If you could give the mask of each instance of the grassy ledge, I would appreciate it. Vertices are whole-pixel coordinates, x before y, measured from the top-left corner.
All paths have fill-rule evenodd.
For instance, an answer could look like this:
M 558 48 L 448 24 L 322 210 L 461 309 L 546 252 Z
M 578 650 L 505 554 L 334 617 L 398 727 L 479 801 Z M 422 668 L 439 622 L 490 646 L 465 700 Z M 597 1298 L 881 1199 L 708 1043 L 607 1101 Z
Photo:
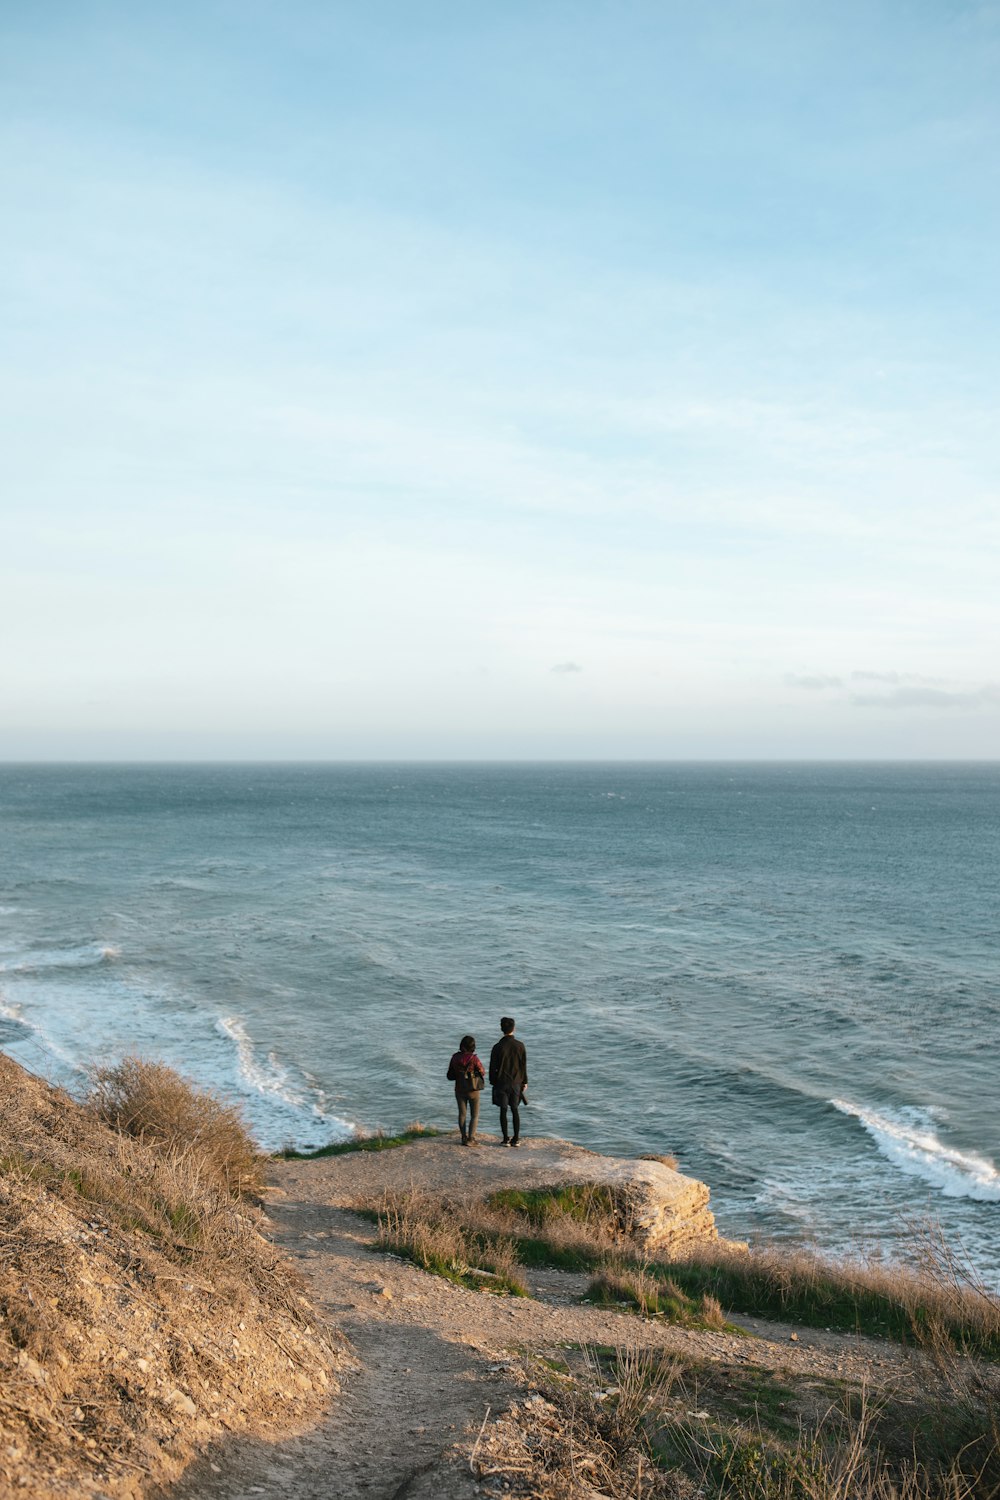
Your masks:
M 701 1255 L 650 1267 L 653 1273 L 675 1284 L 688 1298 L 711 1297 L 731 1311 L 762 1315 L 803 1325 L 871 1335 L 932 1349 L 943 1346 L 962 1353 L 1000 1360 L 1000 1303 L 994 1293 L 946 1261 L 928 1256 L 923 1270 L 863 1261 L 831 1261 L 807 1252 L 766 1248 L 739 1255 L 709 1251 Z
M 688 1326 L 732 1330 L 723 1309 L 802 1325 L 885 1338 L 931 1351 L 943 1350 L 1000 1360 L 1000 1299 L 932 1242 L 926 1243 L 922 1266 L 911 1268 L 876 1261 L 828 1260 L 803 1250 L 771 1248 L 738 1251 L 710 1244 L 681 1259 L 658 1259 L 642 1252 L 631 1235 L 627 1208 L 605 1184 L 576 1183 L 529 1189 L 499 1189 L 480 1203 L 400 1195 L 366 1205 L 381 1219 L 390 1211 L 434 1229 L 462 1235 L 480 1256 L 497 1251 L 516 1277 L 529 1268 L 544 1267 L 592 1275 L 589 1300 Z
M 442 1132 L 415 1122 L 396 1135 L 388 1136 L 377 1132 L 370 1135 L 357 1135 L 346 1141 L 332 1144 L 310 1151 L 301 1152 L 290 1148 L 276 1154 L 275 1159 L 286 1160 L 311 1160 L 340 1156 L 357 1152 L 375 1152 L 397 1148 L 418 1139 L 436 1137 Z

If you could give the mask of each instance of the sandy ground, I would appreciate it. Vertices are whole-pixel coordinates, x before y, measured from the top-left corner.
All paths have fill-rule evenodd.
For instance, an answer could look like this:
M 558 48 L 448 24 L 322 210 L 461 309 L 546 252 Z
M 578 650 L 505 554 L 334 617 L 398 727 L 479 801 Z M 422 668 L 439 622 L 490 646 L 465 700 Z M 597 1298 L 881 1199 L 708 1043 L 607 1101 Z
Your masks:
M 275 1164 L 269 1210 L 273 1235 L 304 1273 L 317 1306 L 351 1341 L 357 1366 L 344 1374 L 336 1407 L 316 1431 L 277 1444 L 238 1438 L 214 1446 L 167 1492 L 172 1500 L 239 1500 L 250 1496 L 287 1500 L 426 1500 L 469 1500 L 480 1492 L 469 1471 L 454 1462 L 454 1445 L 507 1406 L 522 1376 L 524 1351 L 556 1358 L 567 1345 L 634 1342 L 708 1360 L 757 1365 L 798 1376 L 896 1385 L 918 1375 L 911 1355 L 893 1344 L 747 1319 L 733 1319 L 758 1337 L 692 1331 L 578 1303 L 586 1278 L 553 1271 L 528 1273 L 535 1301 L 465 1291 L 401 1261 L 372 1251 L 373 1227 L 348 1207 L 382 1188 L 432 1189 L 461 1183 L 540 1182 L 551 1167 L 547 1142 L 525 1143 L 517 1153 L 486 1142 L 479 1151 L 463 1151 L 454 1135 L 379 1153 L 360 1153 L 317 1161 Z

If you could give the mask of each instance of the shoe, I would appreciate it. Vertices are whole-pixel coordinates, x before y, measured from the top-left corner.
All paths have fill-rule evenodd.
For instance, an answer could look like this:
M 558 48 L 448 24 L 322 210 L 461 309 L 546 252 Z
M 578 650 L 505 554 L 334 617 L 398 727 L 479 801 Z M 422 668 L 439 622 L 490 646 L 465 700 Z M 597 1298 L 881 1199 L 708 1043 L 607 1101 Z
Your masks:
M 461 1146 L 465 1147 L 469 1146 L 471 1143 L 468 1138 L 464 1137 L 461 1140 Z
M 519 1146 L 519 1138 L 513 1138 L 509 1143 L 511 1147 L 515 1147 Z
M 474 1137 L 467 1138 L 466 1144 L 471 1147 L 479 1147 L 480 1143 L 478 1139 Z
M 499 1144 L 504 1147 L 511 1145 L 509 1138 L 504 1137 Z

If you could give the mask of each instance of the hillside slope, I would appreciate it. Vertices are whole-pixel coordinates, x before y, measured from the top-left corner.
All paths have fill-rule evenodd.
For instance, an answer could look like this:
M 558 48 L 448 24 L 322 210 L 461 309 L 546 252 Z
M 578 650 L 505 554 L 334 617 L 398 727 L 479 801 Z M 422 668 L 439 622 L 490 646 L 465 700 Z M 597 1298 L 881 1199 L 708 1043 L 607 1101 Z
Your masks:
M 133 1497 L 179 1473 L 194 1451 L 225 1432 L 286 1433 L 310 1425 L 327 1403 L 342 1356 L 331 1335 L 318 1329 L 294 1272 L 260 1234 L 260 1213 L 209 1186 L 195 1154 L 161 1153 L 111 1129 L 61 1091 L 50 1087 L 0 1054 L 0 1491 L 39 1497 Z

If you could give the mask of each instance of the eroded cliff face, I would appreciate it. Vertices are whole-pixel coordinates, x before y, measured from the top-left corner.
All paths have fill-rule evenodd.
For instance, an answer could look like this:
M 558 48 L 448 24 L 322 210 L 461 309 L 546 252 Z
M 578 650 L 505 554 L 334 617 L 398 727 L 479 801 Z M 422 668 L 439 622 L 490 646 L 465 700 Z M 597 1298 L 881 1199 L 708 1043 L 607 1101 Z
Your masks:
M 710 1206 L 710 1191 L 707 1185 L 657 1161 L 645 1159 L 635 1160 L 597 1157 L 593 1179 L 611 1189 L 620 1208 L 623 1232 L 638 1243 L 642 1249 L 658 1256 L 678 1257 L 706 1243 L 721 1243 Z
M 547 1186 L 571 1181 L 608 1188 L 615 1200 L 623 1238 L 632 1240 L 652 1256 L 676 1258 L 709 1243 L 733 1247 L 734 1241 L 721 1241 L 710 1206 L 710 1188 L 705 1184 L 654 1158 L 621 1158 L 590 1152 L 562 1141 L 534 1142 L 530 1169 L 533 1177 L 540 1172 L 547 1174 Z

